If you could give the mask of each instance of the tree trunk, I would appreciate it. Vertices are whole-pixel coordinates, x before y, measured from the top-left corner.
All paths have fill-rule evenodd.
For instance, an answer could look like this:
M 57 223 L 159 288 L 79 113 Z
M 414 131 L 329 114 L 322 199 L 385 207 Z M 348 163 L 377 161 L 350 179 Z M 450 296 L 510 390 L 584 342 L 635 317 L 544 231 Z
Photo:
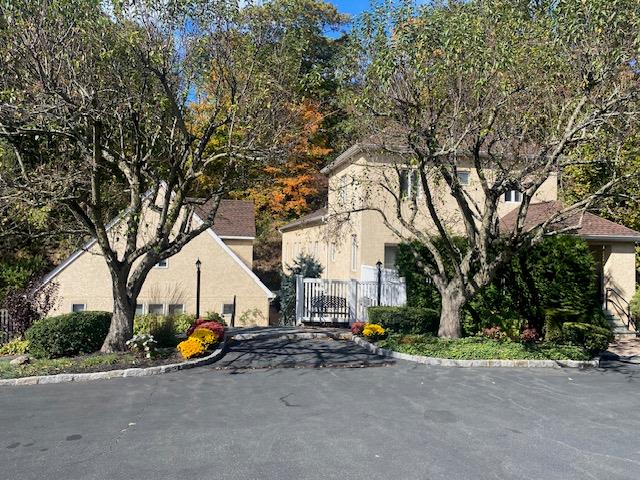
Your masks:
M 132 338 L 133 332 L 133 320 L 135 313 L 135 299 L 130 299 L 126 292 L 126 288 L 120 288 L 115 284 L 113 290 L 114 302 L 113 315 L 108 334 L 100 350 L 104 353 L 110 353 L 124 351 L 126 350 L 126 341 Z
M 455 285 L 449 285 L 445 291 L 441 293 L 441 308 L 440 323 L 438 333 L 438 337 L 453 338 L 460 338 L 461 334 L 461 316 L 462 308 L 467 301 L 462 292 L 462 287 Z

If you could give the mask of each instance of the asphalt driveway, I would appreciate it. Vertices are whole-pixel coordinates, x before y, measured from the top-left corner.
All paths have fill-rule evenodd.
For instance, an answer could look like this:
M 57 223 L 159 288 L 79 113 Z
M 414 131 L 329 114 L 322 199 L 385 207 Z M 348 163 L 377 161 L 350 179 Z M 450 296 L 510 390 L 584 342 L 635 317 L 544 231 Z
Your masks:
M 640 391 L 638 366 L 615 365 L 610 370 L 476 369 L 431 367 L 401 362 L 375 368 L 288 368 L 216 370 L 213 366 L 154 377 L 118 379 L 85 383 L 0 388 L 0 479 L 165 479 L 188 478 L 211 479 L 548 479 L 640 479 Z

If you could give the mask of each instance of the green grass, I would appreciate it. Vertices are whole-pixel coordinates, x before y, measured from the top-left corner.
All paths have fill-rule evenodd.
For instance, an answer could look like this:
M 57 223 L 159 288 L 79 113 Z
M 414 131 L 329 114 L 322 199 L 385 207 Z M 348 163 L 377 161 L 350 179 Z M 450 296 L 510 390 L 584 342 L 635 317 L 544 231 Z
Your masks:
M 376 343 L 383 348 L 409 354 L 440 358 L 478 360 L 482 359 L 511 360 L 543 360 L 547 359 L 556 360 L 589 360 L 591 357 L 586 350 L 578 346 L 553 344 L 547 342 L 531 344 L 524 344 L 507 341 L 500 341 L 479 337 L 471 337 L 453 340 L 443 339 L 428 335 L 393 335 Z
M 77 373 L 96 371 L 117 368 L 127 368 L 140 366 L 141 360 L 132 354 L 128 353 L 118 354 L 103 354 L 98 353 L 91 355 L 78 357 L 50 359 L 39 359 L 31 358 L 30 363 L 19 366 L 11 366 L 8 359 L 0 361 L 0 378 L 4 379 L 9 378 L 17 378 L 30 376 L 49 375 L 72 372 Z M 157 359 L 160 360 L 168 358 L 175 353 L 175 349 L 158 349 L 158 354 Z

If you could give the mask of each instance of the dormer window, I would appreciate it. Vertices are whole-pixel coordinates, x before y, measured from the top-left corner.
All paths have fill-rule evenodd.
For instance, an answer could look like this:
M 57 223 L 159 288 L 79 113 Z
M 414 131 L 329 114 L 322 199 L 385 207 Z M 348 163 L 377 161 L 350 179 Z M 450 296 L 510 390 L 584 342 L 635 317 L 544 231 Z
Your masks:
M 505 192 L 504 198 L 506 203 L 521 203 L 522 201 L 522 193 L 516 190 L 512 190 Z

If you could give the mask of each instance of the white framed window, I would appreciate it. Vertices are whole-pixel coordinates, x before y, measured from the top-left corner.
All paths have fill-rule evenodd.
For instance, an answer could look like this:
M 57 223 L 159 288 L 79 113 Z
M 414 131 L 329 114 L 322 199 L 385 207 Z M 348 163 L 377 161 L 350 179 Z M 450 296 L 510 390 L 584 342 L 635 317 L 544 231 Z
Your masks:
M 422 186 L 418 170 L 416 169 L 410 169 L 408 168 L 400 171 L 400 192 L 402 198 L 412 198 L 421 197 L 423 192 Z
M 466 170 L 459 170 L 456 172 L 458 180 L 461 185 L 465 186 L 469 185 L 470 179 L 470 171 Z
M 170 316 L 181 315 L 186 312 L 183 304 L 169 304 L 168 307 L 168 313 Z
M 149 304 L 147 310 L 149 314 L 160 315 L 164 315 L 165 311 L 164 304 L 160 304 L 153 303 Z
M 314 243 L 314 257 L 317 258 L 318 258 L 319 254 L 319 243 L 320 242 L 316 241 Z
M 155 266 L 155 268 L 165 269 L 168 268 L 169 263 L 167 258 L 162 260 L 160 260 Z
M 144 305 L 142 304 L 136 304 L 135 316 L 136 315 L 143 315 L 144 313 Z
M 357 235 L 352 235 L 351 250 L 351 267 L 352 271 L 357 271 L 358 261 L 358 248 Z
M 504 196 L 505 202 L 512 203 L 521 203 L 522 201 L 522 193 L 516 190 L 511 190 L 506 192 Z
M 234 308 L 233 303 L 226 303 L 222 305 L 222 315 L 225 316 L 230 316 L 233 314 L 233 310 Z
M 86 311 L 86 304 L 80 303 L 73 303 L 71 307 L 71 311 L 75 313 L 82 312 Z
M 332 262 L 334 262 L 336 261 L 337 251 L 337 246 L 336 242 L 331 242 L 330 247 L 330 257 Z

